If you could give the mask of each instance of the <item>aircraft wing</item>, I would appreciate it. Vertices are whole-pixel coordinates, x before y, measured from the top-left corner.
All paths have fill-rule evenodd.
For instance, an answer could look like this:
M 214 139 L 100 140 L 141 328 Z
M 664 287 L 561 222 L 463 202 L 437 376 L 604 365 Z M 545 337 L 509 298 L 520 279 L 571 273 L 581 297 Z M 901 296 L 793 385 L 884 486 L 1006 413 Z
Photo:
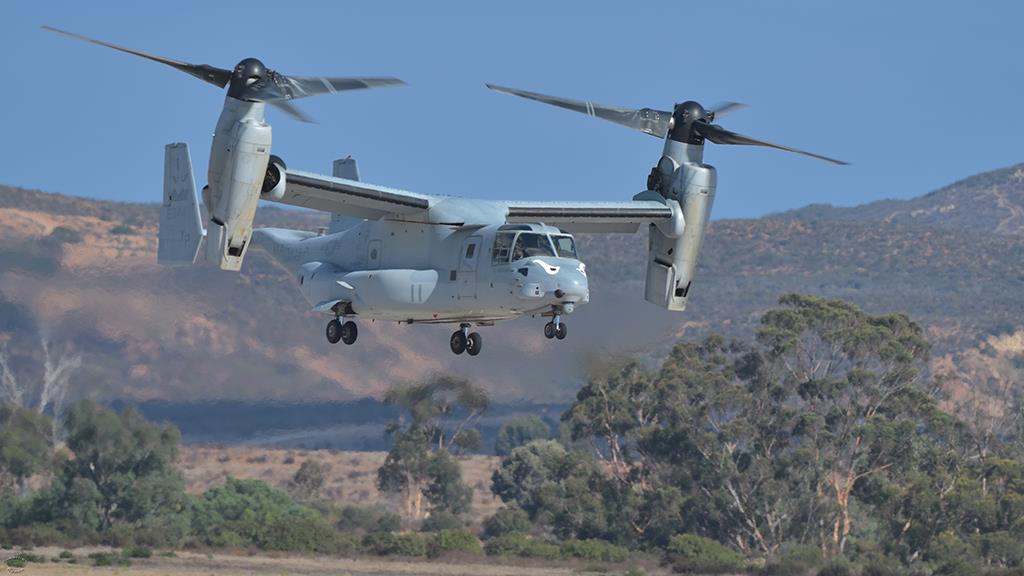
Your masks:
M 430 205 L 431 196 L 365 183 L 358 181 L 299 171 L 287 170 L 285 192 L 282 198 L 273 201 L 359 218 L 374 219 L 391 216 L 407 216 L 426 213 Z
M 652 200 L 635 200 L 623 202 L 559 202 L 511 201 L 507 202 L 507 223 L 522 223 L 541 222 L 575 233 L 635 233 L 641 224 L 668 221 L 673 217 L 673 210 L 665 203 Z

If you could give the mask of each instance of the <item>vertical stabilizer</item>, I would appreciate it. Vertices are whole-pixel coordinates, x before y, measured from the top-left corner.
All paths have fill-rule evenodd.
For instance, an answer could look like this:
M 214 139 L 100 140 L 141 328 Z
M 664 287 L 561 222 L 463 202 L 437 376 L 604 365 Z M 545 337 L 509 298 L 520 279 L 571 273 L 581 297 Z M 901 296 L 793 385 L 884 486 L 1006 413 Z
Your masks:
M 333 176 L 350 180 L 360 181 L 358 166 L 356 160 L 350 156 L 343 159 L 338 159 L 333 162 Z M 331 234 L 343 231 L 352 227 L 362 221 L 359 219 L 345 216 L 338 214 L 332 214 L 328 232 Z
M 203 228 L 188 146 L 184 143 L 175 143 L 165 146 L 165 162 L 163 200 L 160 211 L 160 219 L 158 237 L 158 262 L 163 265 L 174 266 L 192 265 L 195 261 L 205 232 Z

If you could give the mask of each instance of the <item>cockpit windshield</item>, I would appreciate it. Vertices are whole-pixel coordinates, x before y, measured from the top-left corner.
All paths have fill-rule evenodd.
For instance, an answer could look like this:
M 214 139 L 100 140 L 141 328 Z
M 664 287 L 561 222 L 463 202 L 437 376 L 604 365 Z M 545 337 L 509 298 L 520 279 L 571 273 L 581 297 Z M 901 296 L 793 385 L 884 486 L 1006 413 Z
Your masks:
M 492 253 L 492 261 L 494 265 L 503 264 L 529 257 L 541 256 L 577 259 L 577 253 L 573 237 L 565 234 L 554 235 L 532 232 L 503 232 L 496 233 Z
M 542 256 L 555 256 L 550 240 L 546 234 L 522 232 L 517 237 L 512 252 L 512 262 L 527 257 Z
M 552 238 L 558 257 L 577 259 L 577 254 L 573 237 L 566 235 L 553 235 Z

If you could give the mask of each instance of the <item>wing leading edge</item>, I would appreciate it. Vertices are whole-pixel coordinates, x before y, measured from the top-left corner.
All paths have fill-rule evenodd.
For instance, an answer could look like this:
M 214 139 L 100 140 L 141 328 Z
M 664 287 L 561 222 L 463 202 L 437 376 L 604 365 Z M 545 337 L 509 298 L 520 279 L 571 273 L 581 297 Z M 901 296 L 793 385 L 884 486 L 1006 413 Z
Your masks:
M 615 202 L 492 201 L 432 196 L 341 178 L 300 171 L 287 170 L 284 196 L 272 201 L 365 219 L 390 219 L 442 223 L 456 223 L 460 225 L 498 223 L 502 216 L 507 223 L 529 223 L 542 222 L 571 232 L 588 233 L 634 233 L 641 224 L 668 222 L 673 219 L 673 209 L 660 199 L 644 199 L 642 194 L 632 201 Z
M 286 174 L 286 189 L 283 197 L 276 201 L 281 203 L 335 213 L 358 218 L 375 219 L 390 217 L 410 217 L 421 214 L 425 216 L 430 207 L 432 197 L 430 196 L 352 180 L 305 172 L 288 170 Z
M 507 222 L 512 223 L 542 222 L 574 233 L 635 233 L 641 224 L 672 220 L 673 212 L 670 206 L 655 200 L 635 200 L 626 202 L 547 202 L 513 201 L 507 202 Z

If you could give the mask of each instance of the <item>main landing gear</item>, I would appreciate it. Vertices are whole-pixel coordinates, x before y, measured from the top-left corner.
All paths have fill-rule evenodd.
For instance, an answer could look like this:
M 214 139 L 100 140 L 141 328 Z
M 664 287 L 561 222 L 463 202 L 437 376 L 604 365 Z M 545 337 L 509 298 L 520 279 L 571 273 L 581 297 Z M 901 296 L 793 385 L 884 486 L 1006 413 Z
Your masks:
M 353 344 L 356 340 L 358 336 L 358 329 L 356 324 L 352 321 L 346 321 L 343 323 L 339 318 L 335 318 L 328 323 L 326 329 L 326 337 L 329 342 L 333 344 L 342 341 L 347 345 Z
M 478 332 L 469 332 L 471 324 L 466 323 L 462 323 L 459 330 L 455 331 L 452 335 L 450 341 L 450 346 L 453 353 L 457 355 L 467 352 L 471 356 L 475 356 L 479 354 L 482 348 L 482 338 Z
M 560 312 L 556 311 L 553 316 L 553 320 L 545 324 L 544 329 L 544 336 L 549 339 L 555 338 L 562 340 L 566 338 L 567 334 L 567 325 L 562 321 Z

